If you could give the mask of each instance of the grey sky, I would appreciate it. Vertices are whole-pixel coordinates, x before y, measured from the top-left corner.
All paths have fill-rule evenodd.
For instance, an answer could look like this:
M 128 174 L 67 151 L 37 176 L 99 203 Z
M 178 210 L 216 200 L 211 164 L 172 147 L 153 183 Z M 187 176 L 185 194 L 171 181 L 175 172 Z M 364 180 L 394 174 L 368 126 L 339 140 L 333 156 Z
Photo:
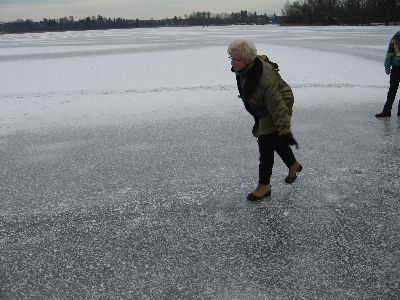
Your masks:
M 66 16 L 72 16 L 76 19 L 88 16 L 94 16 L 101 15 L 105 17 L 120 17 L 132 19 L 149 19 L 153 17 L 155 19 L 178 16 L 184 17 L 185 14 L 189 14 L 194 11 L 209 11 L 213 13 L 229 12 L 236 12 L 241 10 L 254 11 L 258 13 L 276 14 L 280 15 L 283 6 L 286 0 L 207 0 L 205 1 L 193 0 L 90 0 L 0 0 L 0 21 L 6 22 L 18 19 L 31 19 L 35 21 L 41 20 L 44 18 L 58 18 Z

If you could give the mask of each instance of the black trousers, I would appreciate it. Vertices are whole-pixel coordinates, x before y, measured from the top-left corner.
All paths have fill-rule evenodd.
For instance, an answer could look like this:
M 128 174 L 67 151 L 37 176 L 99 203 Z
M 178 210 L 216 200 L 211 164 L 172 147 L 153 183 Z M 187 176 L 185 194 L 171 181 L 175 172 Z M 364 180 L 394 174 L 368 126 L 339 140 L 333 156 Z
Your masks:
M 258 138 L 259 152 L 260 156 L 259 171 L 259 184 L 270 184 L 270 179 L 272 174 L 272 170 L 274 162 L 274 152 L 276 151 L 283 161 L 288 168 L 294 164 L 296 160 L 292 150 L 288 144 L 282 142 L 277 133 L 272 133 L 274 134 L 262 135 Z
M 399 85 L 400 81 L 400 66 L 395 66 L 391 68 L 390 81 L 390 85 L 389 90 L 387 96 L 387 100 L 384 107 L 384 111 L 390 113 L 394 102 Z M 400 112 L 400 103 L 399 101 L 398 112 Z

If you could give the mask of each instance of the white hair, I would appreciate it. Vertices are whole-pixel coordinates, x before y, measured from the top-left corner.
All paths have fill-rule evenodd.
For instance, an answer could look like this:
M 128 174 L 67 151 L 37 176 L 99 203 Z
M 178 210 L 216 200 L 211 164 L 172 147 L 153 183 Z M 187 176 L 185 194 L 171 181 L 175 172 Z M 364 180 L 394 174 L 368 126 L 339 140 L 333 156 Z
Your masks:
M 257 55 L 257 50 L 255 46 L 255 43 L 250 40 L 241 38 L 243 39 L 239 39 L 235 40 L 229 44 L 227 52 L 229 53 L 227 54 L 231 54 L 232 51 L 238 52 L 242 59 L 243 59 L 248 63 L 252 63 L 255 59 Z

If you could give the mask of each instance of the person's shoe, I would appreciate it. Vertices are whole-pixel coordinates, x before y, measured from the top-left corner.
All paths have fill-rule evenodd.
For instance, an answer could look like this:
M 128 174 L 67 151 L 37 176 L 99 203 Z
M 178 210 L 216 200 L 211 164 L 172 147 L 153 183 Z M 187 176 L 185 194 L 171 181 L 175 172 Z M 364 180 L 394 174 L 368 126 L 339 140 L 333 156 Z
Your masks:
M 300 173 L 301 172 L 303 168 L 301 164 L 300 163 L 296 161 L 289 169 L 289 173 L 287 177 L 285 178 L 285 182 L 287 183 L 291 183 L 295 181 L 297 177 L 298 173 Z
M 391 117 L 391 113 L 390 112 L 382 111 L 382 112 L 375 115 L 376 118 Z
M 271 195 L 271 187 L 268 183 L 267 185 L 263 184 L 259 184 L 257 188 L 251 193 L 247 196 L 247 199 L 250 201 L 257 201 L 262 199 Z

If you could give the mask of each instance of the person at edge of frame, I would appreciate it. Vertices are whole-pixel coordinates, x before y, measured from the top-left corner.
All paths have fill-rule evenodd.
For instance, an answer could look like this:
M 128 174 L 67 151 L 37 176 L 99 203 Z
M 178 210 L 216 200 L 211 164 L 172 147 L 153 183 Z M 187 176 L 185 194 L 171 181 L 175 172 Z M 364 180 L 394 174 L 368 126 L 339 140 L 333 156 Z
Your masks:
M 252 193 L 248 194 L 247 199 L 251 201 L 260 200 L 271 195 L 271 186 L 270 182 L 274 161 L 274 152 L 275 150 L 289 169 L 288 175 L 285 179 L 285 183 L 291 183 L 296 180 L 298 173 L 302 171 L 303 167 L 296 159 L 290 146 L 295 146 L 298 150 L 298 143 L 294 138 L 291 131 L 291 119 L 294 100 L 293 94 L 291 88 L 281 77 L 278 72 L 278 65 L 270 61 L 266 55 L 257 55 L 257 49 L 252 41 L 245 39 L 237 39 L 229 44 L 228 49 L 232 66 L 231 71 L 235 73 L 239 92 L 239 96 L 242 100 L 246 109 L 254 118 L 255 122 L 252 132 L 254 136 L 258 138 L 259 158 L 259 178 L 258 185 Z
M 375 115 L 375 117 L 380 118 L 387 117 L 391 117 L 391 112 L 393 104 L 395 100 L 396 95 L 400 81 L 400 31 L 398 31 L 392 38 L 390 41 L 384 63 L 386 75 L 390 75 L 390 84 L 389 89 L 387 95 L 387 99 L 384 105 L 383 111 Z M 400 116 L 400 102 L 399 100 L 397 115 Z

